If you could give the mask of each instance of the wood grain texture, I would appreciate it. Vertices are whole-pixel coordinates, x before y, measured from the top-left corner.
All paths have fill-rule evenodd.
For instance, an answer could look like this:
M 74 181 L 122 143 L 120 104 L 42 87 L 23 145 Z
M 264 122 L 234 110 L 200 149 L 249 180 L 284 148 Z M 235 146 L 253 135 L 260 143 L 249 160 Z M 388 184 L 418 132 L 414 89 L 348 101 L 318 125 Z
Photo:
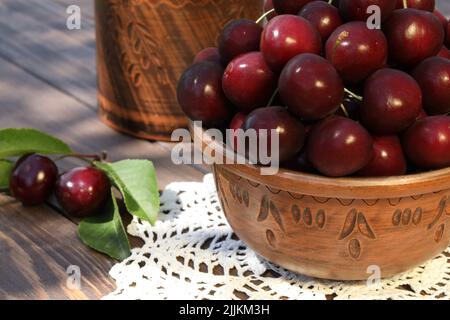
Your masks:
M 56 212 L 46 207 L 25 208 L 9 197 L 0 194 L 0 299 L 98 299 L 115 288 L 115 283 L 106 275 L 114 262 L 84 246 L 78 239 L 76 232 L 76 226 Z M 81 290 L 72 290 L 67 287 L 66 282 L 68 277 L 67 268 L 72 265 L 79 266 L 81 273 Z
M 224 24 L 235 18 L 245 18 L 256 19 L 262 11 L 262 0 L 213 0 L 185 1 L 163 0 L 152 1 L 96 0 L 97 39 L 97 61 L 99 92 L 100 116 L 104 122 L 121 131 L 144 138 L 154 140 L 169 140 L 173 130 L 187 126 L 187 119 L 179 107 L 176 97 L 176 86 L 181 73 L 191 64 L 197 52 L 204 48 L 216 45 L 218 35 Z

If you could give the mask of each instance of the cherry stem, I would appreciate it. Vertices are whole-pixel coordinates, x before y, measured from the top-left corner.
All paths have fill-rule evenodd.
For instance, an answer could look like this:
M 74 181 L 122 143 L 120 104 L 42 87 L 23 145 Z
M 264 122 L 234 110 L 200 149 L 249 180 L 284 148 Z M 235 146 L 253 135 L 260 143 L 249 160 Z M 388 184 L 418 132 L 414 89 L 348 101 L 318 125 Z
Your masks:
M 256 20 L 256 24 L 258 24 L 265 18 L 272 13 L 276 12 L 275 11 L 275 9 L 272 9 L 264 13 L 261 17 Z
M 274 92 L 269 101 L 267 105 L 267 107 L 270 107 L 272 104 L 275 98 L 278 93 L 279 89 L 278 91 L 278 87 Z
M 360 101 L 363 101 L 363 97 L 356 94 L 349 90 L 350 89 L 344 88 L 344 91 L 351 96 L 356 99 Z
M 64 155 L 59 157 L 54 161 L 59 161 L 68 158 L 76 158 L 82 160 L 86 162 L 91 163 L 95 161 L 104 162 L 107 158 L 107 153 L 103 150 L 100 155 L 96 154 L 85 154 L 75 153 Z
M 347 118 L 350 118 L 350 116 L 346 108 L 345 108 L 344 104 L 341 104 L 340 107 L 344 114 Z

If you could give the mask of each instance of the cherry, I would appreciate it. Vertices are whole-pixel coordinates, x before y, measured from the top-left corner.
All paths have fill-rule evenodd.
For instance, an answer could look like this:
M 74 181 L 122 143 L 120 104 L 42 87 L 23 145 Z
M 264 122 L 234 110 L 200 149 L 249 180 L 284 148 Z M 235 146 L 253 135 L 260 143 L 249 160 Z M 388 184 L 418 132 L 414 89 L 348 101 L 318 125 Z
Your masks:
M 204 49 L 197 54 L 194 60 L 193 64 L 204 61 L 208 61 L 220 64 L 221 63 L 221 59 L 220 54 L 218 48 L 214 47 L 210 47 Z
M 307 20 L 301 17 L 292 15 L 282 15 L 274 18 L 270 21 L 262 33 L 261 44 L 261 51 L 268 65 L 276 72 L 280 72 L 286 63 L 292 58 L 301 53 L 311 53 L 320 54 L 322 47 L 321 38 L 319 33 L 315 27 Z
M 82 218 L 95 214 L 97 209 L 104 204 L 110 193 L 110 183 L 108 178 L 101 170 L 90 167 L 79 167 L 81 168 L 76 168 L 60 176 L 56 184 L 55 193 L 58 202 L 67 213 L 73 216 Z
M 219 125 L 227 121 L 230 116 L 230 104 L 223 93 L 222 84 L 223 68 L 219 65 L 215 63 L 205 61 L 193 65 L 184 72 L 179 81 L 177 89 L 177 96 L 179 104 L 187 116 L 194 121 L 203 121 L 206 126 L 212 126 Z
M 238 146 L 237 144 L 238 142 L 238 138 L 236 134 L 236 130 L 242 129 L 244 123 L 247 117 L 247 114 L 243 112 L 237 112 L 230 123 L 229 128 L 230 129 L 232 130 L 231 141 L 228 141 L 228 144 L 232 146 L 230 147 L 234 150 L 236 150 Z
M 274 7 L 277 13 L 278 14 L 282 15 L 283 14 L 290 14 L 294 15 L 298 13 L 302 8 L 304 5 L 314 0 L 272 0 L 273 4 Z
M 441 23 L 437 17 L 432 13 L 425 11 L 414 9 L 403 9 L 396 10 L 386 22 L 384 27 L 386 36 L 388 40 L 390 51 L 390 58 L 395 62 L 401 65 L 408 66 L 413 66 L 419 63 L 423 60 L 438 53 L 443 44 L 444 34 Z
M 234 20 L 227 24 L 222 31 L 219 38 L 219 47 L 220 55 L 222 58 L 222 62 L 226 65 L 234 58 L 241 54 L 248 52 L 257 51 L 259 50 L 262 27 L 257 24 L 253 21 L 245 19 L 237 19 L 239 20 Z
M 307 147 L 305 146 L 298 155 L 291 159 L 282 163 L 281 166 L 282 168 L 306 173 L 314 173 L 315 171 L 314 167 L 312 165 L 308 159 L 307 154 Z
M 412 126 L 407 131 L 403 138 L 403 145 L 406 155 L 413 164 L 422 169 L 440 169 L 450 166 L 450 117 L 446 116 L 432 116 L 418 121 Z
M 446 33 L 446 43 L 449 48 L 450 46 L 450 20 L 447 24 Z
M 277 84 L 277 77 L 268 66 L 260 52 L 251 52 L 239 56 L 232 60 L 224 72 L 222 84 L 225 94 L 233 104 L 246 111 L 250 111 L 257 108 L 266 106 L 274 92 Z
M 411 125 L 420 113 L 422 106 L 422 92 L 417 82 L 409 75 L 401 71 L 392 69 L 382 69 L 373 74 L 365 83 L 363 104 L 361 108 L 361 119 L 366 128 L 377 134 L 393 134 L 402 131 Z
M 366 22 L 368 18 L 373 14 L 367 12 L 368 7 L 374 5 L 378 6 L 381 10 L 381 18 L 384 22 L 391 14 L 395 9 L 396 5 L 395 0 L 340 0 L 339 5 L 339 10 L 343 18 L 347 21 L 352 21 L 357 20 Z
M 334 30 L 342 24 L 342 20 L 336 7 L 326 2 L 318 1 L 314 1 L 305 5 L 299 14 L 303 17 L 310 21 L 318 30 L 322 38 L 323 42 L 325 42 Z
M 373 136 L 373 156 L 371 162 L 358 172 L 358 175 L 362 176 L 371 177 L 396 176 L 405 174 L 407 170 L 407 165 L 400 140 L 397 135 L 388 135 L 384 136 Z
M 446 48 L 448 47 L 443 46 L 437 55 L 439 57 L 443 57 L 441 58 L 449 59 L 450 61 L 450 50 Z
M 337 116 L 333 116 L 324 120 L 315 127 L 310 134 L 307 146 L 308 159 L 318 171 L 327 176 L 334 177 L 346 176 L 354 173 L 366 166 L 372 158 L 372 139 L 369 133 L 361 125 L 354 121 L 347 118 Z
M 264 13 L 266 13 L 274 9 L 273 2 L 273 0 L 265 0 L 263 8 L 264 9 Z M 276 12 L 272 12 L 272 13 L 266 16 L 267 20 L 269 21 L 276 16 L 277 16 L 277 14 Z
M 415 9 L 424 10 L 432 12 L 435 10 L 435 0 L 407 0 L 407 8 L 411 8 Z M 396 9 L 401 9 L 405 8 L 404 5 L 404 0 L 397 0 L 397 4 Z
M 379 30 L 371 30 L 367 28 L 366 23 L 357 21 L 344 24 L 336 29 L 329 38 L 326 44 L 326 57 L 340 73 L 345 82 L 353 84 L 358 83 L 365 79 L 375 71 L 385 66 L 387 61 L 388 51 L 387 41 L 383 33 Z
M 14 198 L 23 204 L 29 206 L 42 204 L 50 196 L 56 181 L 58 174 L 58 170 L 54 162 L 50 158 L 35 154 L 22 156 L 17 162 L 11 174 L 9 182 L 9 190 Z
M 312 54 L 300 54 L 289 61 L 282 72 L 279 81 L 279 92 L 283 101 L 288 107 L 291 112 L 300 118 L 307 120 L 318 120 L 336 112 L 343 100 L 344 96 L 344 85 L 339 75 L 334 67 L 325 59 L 319 56 Z
M 431 57 L 422 62 L 413 70 L 412 74 L 421 87 L 423 94 L 423 108 L 430 114 L 445 114 L 450 112 L 450 60 L 439 57 Z
M 286 108 L 282 107 L 268 107 L 255 110 L 248 115 L 243 125 L 243 129 L 246 131 L 250 129 L 256 130 L 258 135 L 258 147 L 259 145 L 259 134 L 263 133 L 259 130 L 266 129 L 267 131 L 267 148 L 268 152 L 273 158 L 275 155 L 273 150 L 271 150 L 271 130 L 273 129 L 277 130 L 279 137 L 279 163 L 290 159 L 300 152 L 303 146 L 305 137 L 305 130 L 303 125 L 297 119 L 290 115 Z M 255 159 L 260 159 L 255 155 L 253 155 Z
M 438 10 L 434 10 L 433 13 L 441 22 L 443 26 L 444 30 L 446 29 L 447 25 L 448 22 L 446 17 Z

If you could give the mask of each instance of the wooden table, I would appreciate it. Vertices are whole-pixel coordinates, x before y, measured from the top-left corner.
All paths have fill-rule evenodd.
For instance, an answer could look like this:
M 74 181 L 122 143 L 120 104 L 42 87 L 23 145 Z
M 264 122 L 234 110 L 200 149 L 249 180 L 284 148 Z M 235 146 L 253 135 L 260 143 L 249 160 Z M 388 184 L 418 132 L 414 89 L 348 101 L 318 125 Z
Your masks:
M 112 161 L 127 158 L 144 158 L 153 160 L 157 170 L 160 188 L 173 181 L 185 180 L 200 181 L 205 171 L 202 167 L 184 166 L 175 166 L 170 159 L 170 144 L 146 142 L 121 135 L 100 123 L 96 116 L 95 42 L 93 0 L 1 0 L 0 10 L 0 127 L 34 127 L 56 135 L 68 143 L 77 151 L 89 153 L 106 149 Z M 7 196 L 0 195 L 0 299 L 97 299 L 114 290 L 115 285 L 108 272 L 114 261 L 89 249 L 80 242 L 76 234 L 77 221 L 65 217 L 52 202 L 40 207 L 25 208 Z M 68 31 L 65 26 L 66 7 L 76 3 L 82 7 L 82 30 Z M 71 265 L 79 266 L 81 273 L 81 290 L 69 289 L 66 283 L 68 278 L 67 269 Z M 445 3 L 445 11 L 450 14 L 450 3 Z M 64 163 L 64 167 L 76 163 Z
M 151 159 L 156 166 L 160 188 L 174 181 L 200 181 L 204 173 L 199 169 L 188 166 L 175 166 L 170 159 L 171 145 L 164 143 L 153 143 L 135 139 L 120 134 L 103 125 L 97 118 L 94 21 L 92 0 L 3 0 L 0 6 L 0 127 L 33 127 L 43 130 L 61 138 L 77 151 L 88 152 L 106 150 L 111 160 L 130 158 L 140 158 Z M 97 299 L 114 290 L 115 285 L 108 272 L 114 261 L 89 249 L 81 243 L 76 234 L 76 223 L 62 215 L 53 204 L 32 208 L 25 208 L 7 196 L 0 195 L 0 299 Z M 82 9 L 82 30 L 66 30 L 66 7 L 71 4 L 80 4 Z M 81 275 L 81 290 L 71 290 L 65 285 L 68 277 L 67 268 L 72 265 L 80 266 Z

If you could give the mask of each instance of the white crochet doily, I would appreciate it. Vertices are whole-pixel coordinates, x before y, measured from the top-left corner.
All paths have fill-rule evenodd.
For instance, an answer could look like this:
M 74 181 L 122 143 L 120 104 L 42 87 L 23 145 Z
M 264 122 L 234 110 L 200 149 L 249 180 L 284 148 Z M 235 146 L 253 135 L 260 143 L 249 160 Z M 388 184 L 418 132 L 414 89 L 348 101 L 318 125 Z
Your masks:
M 160 219 L 154 227 L 135 218 L 128 227 L 128 232 L 132 235 L 143 239 L 145 243 L 141 248 L 133 249 L 131 257 L 111 268 L 110 275 L 116 280 L 117 290 L 105 297 L 107 299 L 318 299 L 450 299 L 450 249 L 425 265 L 402 275 L 383 281 L 377 285 L 368 286 L 366 282 L 343 282 L 319 280 L 296 274 L 274 265 L 261 258 L 234 235 L 221 210 L 212 175 L 206 175 L 202 183 L 188 182 L 172 183 L 162 192 Z

